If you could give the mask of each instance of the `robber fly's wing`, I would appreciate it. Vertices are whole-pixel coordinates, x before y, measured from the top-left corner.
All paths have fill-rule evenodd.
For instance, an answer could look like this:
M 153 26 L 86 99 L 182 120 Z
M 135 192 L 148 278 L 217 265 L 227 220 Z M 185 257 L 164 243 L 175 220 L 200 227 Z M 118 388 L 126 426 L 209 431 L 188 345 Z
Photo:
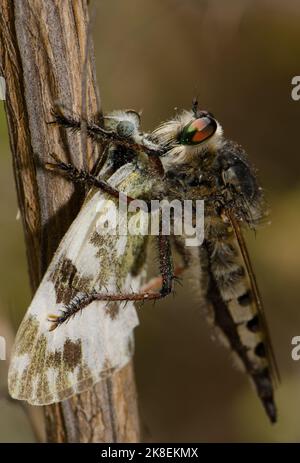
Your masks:
M 77 217 L 62 240 L 22 322 L 17 334 L 9 371 L 9 390 L 12 397 L 23 400 L 35 405 L 43 405 L 63 400 L 76 393 L 84 391 L 113 371 L 122 367 L 129 361 L 133 350 L 133 329 L 139 323 L 133 303 L 118 303 L 108 305 L 104 302 L 98 301 L 91 303 L 87 308 L 53 330 L 49 331 L 50 324 L 47 319 L 50 314 L 60 314 L 61 309 L 80 293 L 85 292 L 104 290 L 109 293 L 115 293 L 136 291 L 140 284 L 140 276 L 132 277 L 131 273 L 136 257 L 141 254 L 144 244 L 144 237 L 135 237 L 135 241 L 130 241 L 130 236 L 106 235 L 99 234 L 99 221 L 105 225 L 111 218 L 112 204 L 107 195 L 98 190 L 93 190 L 89 194 Z M 110 178 L 110 183 L 126 191 L 130 184 L 131 168 L 128 164 Z
M 234 231 L 241 253 L 250 283 L 251 289 L 253 296 L 253 302 L 256 308 L 262 329 L 265 340 L 266 348 L 266 352 L 268 359 L 269 367 L 270 371 L 275 383 L 278 383 L 280 379 L 279 370 L 276 360 L 269 332 L 262 301 L 258 286 L 256 280 L 255 273 L 254 273 L 249 255 L 242 231 L 239 223 L 231 212 L 228 209 L 227 213 Z
M 213 208 L 210 212 L 207 207 L 205 238 L 203 245 L 199 247 L 203 298 L 209 310 L 209 315 L 220 336 L 236 355 L 238 362 L 251 378 L 266 411 L 271 421 L 276 421 L 276 409 L 274 401 L 273 375 L 275 371 L 273 357 L 270 353 L 271 347 L 264 320 L 261 301 L 239 224 L 230 211 L 226 210 L 222 215 L 218 215 Z

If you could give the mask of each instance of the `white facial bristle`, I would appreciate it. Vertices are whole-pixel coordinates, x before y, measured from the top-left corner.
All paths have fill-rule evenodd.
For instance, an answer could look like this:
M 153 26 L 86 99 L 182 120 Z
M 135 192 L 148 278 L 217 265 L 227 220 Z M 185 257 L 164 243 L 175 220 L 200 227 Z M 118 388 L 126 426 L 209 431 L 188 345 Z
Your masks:
M 180 144 L 179 136 L 186 125 L 188 125 L 194 118 L 193 112 L 184 110 L 174 118 L 161 124 L 153 133 L 154 137 L 162 143 L 170 148 L 166 156 L 162 159 L 164 163 L 170 165 L 174 163 L 179 164 L 189 162 L 198 157 L 202 153 L 206 151 L 214 152 L 221 147 L 223 140 L 223 131 L 221 126 L 216 120 L 217 126 L 216 132 L 208 140 L 196 145 L 186 145 Z

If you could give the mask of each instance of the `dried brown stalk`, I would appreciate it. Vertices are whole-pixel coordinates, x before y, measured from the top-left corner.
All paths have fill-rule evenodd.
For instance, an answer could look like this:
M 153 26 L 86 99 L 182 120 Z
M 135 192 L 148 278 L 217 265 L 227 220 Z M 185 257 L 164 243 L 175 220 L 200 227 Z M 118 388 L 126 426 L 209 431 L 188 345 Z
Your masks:
M 98 153 L 88 142 L 87 153 L 81 150 L 80 135 L 71 135 L 54 125 L 47 124 L 51 119 L 51 109 L 57 101 L 81 115 L 82 68 L 85 58 L 88 28 L 88 13 L 86 0 L 43 1 L 39 0 L 0 0 L 0 56 L 1 74 L 5 77 L 7 86 L 6 111 L 18 198 L 24 230 L 31 286 L 34 293 L 62 237 L 79 210 L 83 197 L 82 192 L 75 191 L 72 185 L 62 178 L 46 171 L 43 166 L 49 159 L 49 153 L 54 152 L 62 159 L 73 162 L 80 167 L 88 160 L 93 163 Z M 136 442 L 139 438 L 139 429 L 135 386 L 132 365 L 130 364 L 111 378 L 96 385 L 94 389 L 81 394 L 59 404 L 45 407 L 45 416 L 47 440 L 51 442 Z M 88 115 L 99 113 L 98 99 L 92 45 L 87 61 L 87 93 L 85 110 Z

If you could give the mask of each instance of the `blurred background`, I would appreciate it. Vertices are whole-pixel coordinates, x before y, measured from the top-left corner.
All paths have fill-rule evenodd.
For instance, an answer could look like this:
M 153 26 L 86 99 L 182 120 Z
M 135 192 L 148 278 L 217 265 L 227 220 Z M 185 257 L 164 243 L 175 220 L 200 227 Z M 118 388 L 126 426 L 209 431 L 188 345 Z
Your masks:
M 281 383 L 276 393 L 279 415 L 279 423 L 271 427 L 247 378 L 235 369 L 229 352 L 212 339 L 212 333 L 199 307 L 197 295 L 188 275 L 183 282 L 183 288 L 177 288 L 176 298 L 170 298 L 153 306 L 149 304 L 139 311 L 140 325 L 136 330 L 136 349 L 135 362 L 140 411 L 144 440 L 158 442 L 296 442 L 300 440 L 300 363 L 291 359 L 291 338 L 300 334 L 300 297 L 299 293 L 300 255 L 299 237 L 300 227 L 299 131 L 300 103 L 291 99 L 291 78 L 300 74 L 300 3 L 296 0 L 184 0 L 98 0 L 94 36 L 98 78 L 104 112 L 121 108 L 132 108 L 143 111 L 143 128 L 148 131 L 175 113 L 175 109 L 190 108 L 193 96 L 197 95 L 202 108 L 210 110 L 223 125 L 225 136 L 241 143 L 258 169 L 259 177 L 271 206 L 271 225 L 248 237 L 248 243 L 264 302 L 266 313 L 281 374 Z M 16 219 L 18 210 L 3 106 L 0 102 L 0 196 L 1 200 L 0 229 L 0 335 L 7 335 L 16 329 L 30 300 L 24 243 L 21 222 Z M 0 442 L 29 442 L 37 439 L 27 418 L 31 411 L 7 400 L 3 393 L 0 399 Z M 6 364 L 0 361 L 1 390 L 6 391 Z

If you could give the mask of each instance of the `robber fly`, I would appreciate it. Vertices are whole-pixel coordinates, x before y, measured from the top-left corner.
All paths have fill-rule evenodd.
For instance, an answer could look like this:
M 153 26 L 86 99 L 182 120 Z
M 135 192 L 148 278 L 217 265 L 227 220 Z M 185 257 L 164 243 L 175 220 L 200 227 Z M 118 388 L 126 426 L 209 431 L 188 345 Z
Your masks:
M 212 321 L 220 336 L 236 355 L 241 365 L 251 378 L 268 416 L 272 423 L 276 421 L 277 415 L 274 400 L 273 384 L 278 380 L 279 376 L 267 327 L 260 295 L 243 236 L 242 228 L 256 229 L 266 216 L 267 212 L 262 190 L 258 184 L 254 169 L 250 165 L 245 152 L 240 145 L 224 138 L 221 126 L 211 113 L 199 110 L 195 101 L 192 111 L 186 111 L 180 114 L 174 119 L 163 124 L 154 132 L 154 136 L 167 151 L 162 160 L 168 181 L 168 188 L 176 197 L 181 193 L 186 198 L 206 198 L 205 207 L 205 240 L 198 250 L 201 271 L 199 276 L 203 300 Z
M 195 256 L 185 248 L 183 238 L 159 233 L 156 239 L 160 265 L 160 276 L 141 288 L 147 252 L 148 236 L 100 235 L 96 223 L 109 219 L 111 212 L 109 205 L 123 193 L 128 204 L 138 197 L 149 203 L 154 199 L 205 199 L 205 241 L 196 250 L 201 269 L 199 280 L 205 305 L 211 309 L 212 319 L 254 383 L 258 394 L 271 421 L 276 421 L 272 376 L 276 370 L 262 309 L 261 301 L 241 230 L 245 227 L 256 228 L 265 214 L 263 195 L 246 155 L 240 146 L 224 138 L 221 126 L 212 114 L 198 109 L 195 101 L 192 110 L 183 112 L 159 126 L 150 136 L 141 132 L 139 115 L 135 111 L 116 112 L 107 116 L 103 127 L 91 122 L 87 122 L 87 134 L 96 141 L 107 142 L 107 159 L 99 174 L 95 175 L 63 162 L 54 155 L 54 162 L 46 167 L 63 174 L 72 181 L 87 184 L 90 188 L 81 210 L 60 244 L 18 331 L 9 374 L 9 388 L 12 396 L 39 405 L 60 401 L 89 388 L 99 380 L 127 363 L 132 354 L 132 331 L 138 323 L 134 303 L 160 299 L 172 293 L 175 279 L 182 271 L 193 264 Z M 67 117 L 60 112 L 55 115 L 57 123 L 73 130 L 80 130 L 80 120 L 75 117 Z M 182 263 L 174 267 L 172 255 L 175 249 Z

